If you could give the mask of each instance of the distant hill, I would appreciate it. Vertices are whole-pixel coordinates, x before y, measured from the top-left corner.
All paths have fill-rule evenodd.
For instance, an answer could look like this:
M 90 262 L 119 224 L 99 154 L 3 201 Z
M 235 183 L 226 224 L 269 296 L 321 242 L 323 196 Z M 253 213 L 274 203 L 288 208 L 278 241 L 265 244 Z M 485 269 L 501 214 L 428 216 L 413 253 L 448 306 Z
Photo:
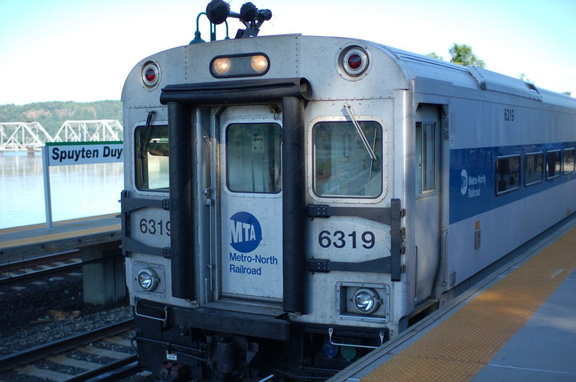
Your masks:
M 12 104 L 4 105 L 0 105 L 0 122 L 38 122 L 52 135 L 56 134 L 61 125 L 67 120 L 89 120 L 112 119 L 122 121 L 122 105 L 121 101 L 101 101 L 82 103 L 69 101 L 65 102 L 54 101 L 52 102 L 42 102 L 23 105 L 16 105 Z

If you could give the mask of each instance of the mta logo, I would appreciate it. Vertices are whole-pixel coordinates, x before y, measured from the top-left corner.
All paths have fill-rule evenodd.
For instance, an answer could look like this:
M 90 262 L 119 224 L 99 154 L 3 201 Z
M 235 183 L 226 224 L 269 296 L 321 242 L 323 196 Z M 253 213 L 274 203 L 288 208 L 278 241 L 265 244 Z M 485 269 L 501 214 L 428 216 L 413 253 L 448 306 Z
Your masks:
M 461 193 L 464 197 L 466 195 L 468 187 L 468 177 L 466 169 L 463 169 L 461 172 Z
M 237 252 L 248 253 L 254 251 L 259 245 L 262 239 L 262 230 L 259 221 L 250 213 L 241 211 L 233 215 L 230 219 L 232 221 L 231 228 L 231 245 Z

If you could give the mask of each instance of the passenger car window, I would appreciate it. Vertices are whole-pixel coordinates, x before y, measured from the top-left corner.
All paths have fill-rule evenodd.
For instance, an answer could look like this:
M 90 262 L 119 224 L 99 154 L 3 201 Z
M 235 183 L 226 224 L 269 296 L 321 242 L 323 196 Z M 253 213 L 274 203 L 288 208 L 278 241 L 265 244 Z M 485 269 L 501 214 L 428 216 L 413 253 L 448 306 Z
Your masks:
M 378 197 L 382 192 L 382 127 L 376 122 L 359 122 L 361 133 L 357 129 L 352 122 L 344 121 L 337 122 L 320 122 L 313 126 L 314 185 L 314 192 L 318 195 L 324 197 L 349 197 L 372 198 Z M 377 158 L 373 159 L 367 147 L 371 149 Z
M 532 153 L 526 155 L 525 160 L 524 174 L 525 180 L 525 186 L 530 186 L 539 183 L 543 180 L 543 172 L 544 166 L 543 157 L 543 153 Z
M 520 157 L 516 155 L 512 156 L 496 158 L 496 192 L 498 195 L 519 189 L 520 183 Z
M 136 186 L 139 190 L 150 191 L 169 191 L 169 151 L 168 126 L 164 125 L 160 126 L 154 125 L 148 126 L 140 126 L 135 129 L 135 162 Z
M 570 149 L 566 149 L 564 152 L 564 159 L 563 164 L 564 162 L 564 168 L 563 170 L 564 174 L 568 174 L 576 172 L 575 171 L 575 150 L 576 149 L 572 148 Z
M 547 152 L 546 159 L 546 169 L 547 179 L 552 179 L 560 176 L 561 168 L 561 155 L 560 150 L 553 150 Z
M 281 191 L 281 126 L 273 123 L 243 123 L 241 124 L 230 124 L 227 128 L 226 139 L 227 185 L 229 190 L 235 192 L 260 193 L 277 193 Z

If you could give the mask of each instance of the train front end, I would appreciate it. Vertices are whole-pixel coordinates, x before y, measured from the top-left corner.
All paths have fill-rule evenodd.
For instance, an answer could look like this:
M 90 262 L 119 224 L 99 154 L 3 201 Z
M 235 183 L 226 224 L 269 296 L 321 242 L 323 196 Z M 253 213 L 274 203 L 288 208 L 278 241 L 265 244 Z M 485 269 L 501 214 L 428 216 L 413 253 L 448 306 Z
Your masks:
M 204 380 L 245 380 L 273 375 L 278 379 L 327 377 L 399 332 L 401 319 L 413 308 L 402 261 L 406 238 L 404 184 L 394 180 L 404 175 L 403 161 L 392 158 L 402 150 L 403 132 L 393 132 L 393 126 L 409 123 L 403 115 L 407 84 L 397 64 L 380 48 L 358 40 L 287 35 L 283 36 L 242 38 L 189 45 L 161 52 L 143 60 L 131 71 L 123 91 L 126 162 L 125 190 L 122 195 L 123 250 L 126 257 L 127 283 L 134 308 L 136 331 L 135 340 L 142 365 L 165 376 Z M 262 23 L 262 11 L 256 10 L 244 33 Z

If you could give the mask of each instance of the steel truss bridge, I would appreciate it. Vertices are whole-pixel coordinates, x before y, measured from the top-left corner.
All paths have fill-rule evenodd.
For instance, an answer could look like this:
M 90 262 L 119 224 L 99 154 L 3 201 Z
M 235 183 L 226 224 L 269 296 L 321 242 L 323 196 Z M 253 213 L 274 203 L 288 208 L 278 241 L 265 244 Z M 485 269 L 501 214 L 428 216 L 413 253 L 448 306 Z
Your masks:
M 72 120 L 64 122 L 53 138 L 38 122 L 0 122 L 0 151 L 38 150 L 48 142 L 68 142 L 101 141 L 121 141 L 123 128 L 120 122 L 116 120 L 91 120 L 75 121 Z

